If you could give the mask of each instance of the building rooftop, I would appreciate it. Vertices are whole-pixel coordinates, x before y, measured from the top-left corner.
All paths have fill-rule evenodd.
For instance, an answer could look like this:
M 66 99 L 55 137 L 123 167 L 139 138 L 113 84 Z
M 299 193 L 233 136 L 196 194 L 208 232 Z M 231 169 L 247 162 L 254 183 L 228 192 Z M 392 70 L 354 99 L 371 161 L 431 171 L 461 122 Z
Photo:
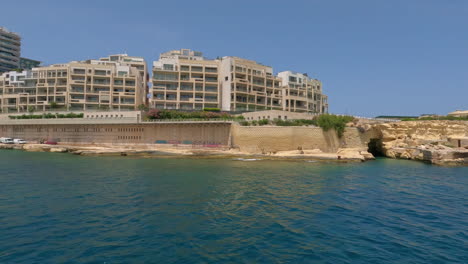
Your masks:
M 13 34 L 19 37 L 20 37 L 19 33 L 13 32 L 4 27 L 1 27 L 0 25 L 0 30 L 5 32 L 8 33 Z

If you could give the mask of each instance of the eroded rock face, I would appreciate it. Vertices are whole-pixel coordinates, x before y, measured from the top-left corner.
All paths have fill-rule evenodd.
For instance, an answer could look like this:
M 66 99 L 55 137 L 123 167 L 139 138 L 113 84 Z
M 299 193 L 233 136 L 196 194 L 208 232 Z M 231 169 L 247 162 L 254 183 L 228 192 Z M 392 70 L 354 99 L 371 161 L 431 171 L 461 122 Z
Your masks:
M 371 160 L 375 159 L 373 155 L 363 148 L 342 148 L 338 149 L 337 154 L 340 159 L 347 159 L 352 160 L 354 159 L 363 161 L 367 160 Z
M 443 164 L 468 165 L 468 151 L 461 142 L 465 142 L 468 137 L 468 122 L 464 121 L 405 121 L 403 122 L 398 122 L 382 124 L 377 124 L 372 127 L 374 133 L 378 135 L 380 141 L 382 153 L 386 156 L 392 158 L 410 159 L 426 161 L 436 164 L 445 165 Z M 458 144 L 454 144 L 454 139 L 457 139 Z

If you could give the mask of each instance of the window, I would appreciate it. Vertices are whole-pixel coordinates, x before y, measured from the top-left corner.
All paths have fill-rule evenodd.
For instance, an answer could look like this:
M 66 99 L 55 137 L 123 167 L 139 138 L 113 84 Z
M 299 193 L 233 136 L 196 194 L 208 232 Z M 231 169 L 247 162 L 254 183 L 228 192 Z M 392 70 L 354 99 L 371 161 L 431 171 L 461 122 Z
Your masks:
M 225 78 L 225 81 L 228 81 L 229 79 L 229 77 L 227 75 Z
M 163 68 L 164 70 L 168 70 L 173 71 L 174 69 L 174 65 L 170 64 L 163 64 Z

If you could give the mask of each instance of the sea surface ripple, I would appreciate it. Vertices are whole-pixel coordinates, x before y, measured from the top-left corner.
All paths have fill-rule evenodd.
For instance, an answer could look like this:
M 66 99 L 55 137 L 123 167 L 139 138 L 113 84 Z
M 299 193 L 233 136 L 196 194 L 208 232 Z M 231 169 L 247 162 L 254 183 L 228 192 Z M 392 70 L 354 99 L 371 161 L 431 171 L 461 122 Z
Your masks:
M 363 163 L 344 163 L 224 160 L 216 159 L 147 159 L 124 157 L 87 157 L 49 153 L 29 153 L 17 151 L 0 151 L 0 263 L 348 263 L 468 263 L 468 168 L 443 168 L 416 162 L 384 159 Z

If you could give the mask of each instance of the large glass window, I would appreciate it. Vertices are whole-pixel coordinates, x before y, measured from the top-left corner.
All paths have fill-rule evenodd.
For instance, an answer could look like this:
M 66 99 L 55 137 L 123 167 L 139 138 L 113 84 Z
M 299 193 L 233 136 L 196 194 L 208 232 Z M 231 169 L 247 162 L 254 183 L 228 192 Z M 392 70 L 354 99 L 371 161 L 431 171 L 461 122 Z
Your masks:
M 168 70 L 173 71 L 174 69 L 174 65 L 170 64 L 164 64 L 163 67 L 164 70 Z

